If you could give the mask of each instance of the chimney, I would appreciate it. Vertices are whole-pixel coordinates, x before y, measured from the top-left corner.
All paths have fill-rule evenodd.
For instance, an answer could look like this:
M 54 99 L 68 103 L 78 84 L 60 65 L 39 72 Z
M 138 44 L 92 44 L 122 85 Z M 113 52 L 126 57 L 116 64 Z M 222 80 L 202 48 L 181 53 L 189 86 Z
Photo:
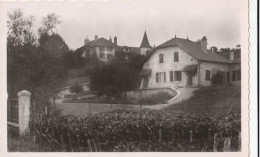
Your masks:
M 234 60 L 234 51 L 231 51 L 230 54 L 230 60 Z
M 109 41 L 112 42 L 112 40 L 111 35 Z
M 117 37 L 115 35 L 114 40 L 114 44 L 118 45 L 117 44 Z
M 205 35 L 201 40 L 200 42 L 202 51 L 205 53 L 207 53 L 207 39 Z
M 99 39 L 98 38 L 98 35 L 95 35 L 95 40 Z
M 88 37 L 86 38 L 85 36 L 84 42 L 85 46 L 89 41 Z

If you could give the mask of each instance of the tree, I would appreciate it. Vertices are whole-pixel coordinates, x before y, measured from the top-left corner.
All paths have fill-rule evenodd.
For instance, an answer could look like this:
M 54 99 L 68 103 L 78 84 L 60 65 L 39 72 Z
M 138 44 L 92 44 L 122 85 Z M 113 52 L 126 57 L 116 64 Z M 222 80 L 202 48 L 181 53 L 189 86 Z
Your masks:
M 218 52 L 218 48 L 216 46 L 212 46 L 211 49 L 212 52 Z
M 25 18 L 21 10 L 16 10 L 12 13 L 9 13 L 8 26 L 8 50 L 7 48 L 8 57 L 7 61 L 8 93 L 9 96 L 16 96 L 18 91 L 24 90 L 28 90 L 32 92 L 32 99 L 36 101 L 36 105 L 40 108 L 44 106 L 49 103 L 49 99 L 53 94 L 54 90 L 62 84 L 66 75 L 66 70 L 63 65 L 64 65 L 62 55 L 56 55 L 56 53 L 63 53 L 69 49 L 61 37 L 57 34 L 47 35 L 46 33 L 40 34 L 38 41 L 32 30 L 32 24 L 33 26 L 32 18 Z
M 74 85 L 70 87 L 71 92 L 76 94 L 76 98 L 78 99 L 78 94 L 83 91 L 82 86 L 81 86 L 77 83 L 74 84 Z
M 125 97 L 127 96 L 126 92 L 135 89 L 135 82 L 136 78 L 134 78 L 138 75 L 131 75 L 130 71 L 130 67 L 128 63 L 118 60 L 114 59 L 111 63 L 96 67 L 90 77 L 90 90 L 94 91 L 100 96 L 106 95 L 108 97 L 120 97 L 124 96 L 122 95 L 123 93 Z
M 40 27 L 38 31 L 40 35 L 44 34 L 53 35 L 51 34 L 55 33 L 57 25 L 61 23 L 60 18 L 59 16 L 54 13 L 50 13 L 52 14 L 48 14 L 45 18 L 44 16 L 42 20 L 41 24 L 42 22 L 42 27 Z

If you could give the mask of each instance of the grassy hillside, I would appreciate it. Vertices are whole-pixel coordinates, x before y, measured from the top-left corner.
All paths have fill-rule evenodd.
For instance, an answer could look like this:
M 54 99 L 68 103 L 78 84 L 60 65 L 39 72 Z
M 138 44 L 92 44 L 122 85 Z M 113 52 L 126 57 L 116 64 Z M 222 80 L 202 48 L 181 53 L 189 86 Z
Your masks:
M 191 98 L 180 103 L 169 106 L 167 109 L 172 110 L 176 110 L 188 112 L 198 112 L 202 113 L 207 112 L 216 112 L 214 113 L 221 112 L 227 113 L 230 112 L 240 112 L 241 108 L 241 86 L 237 85 L 224 85 L 222 86 L 217 86 L 203 87 L 195 91 L 194 92 L 194 96 Z

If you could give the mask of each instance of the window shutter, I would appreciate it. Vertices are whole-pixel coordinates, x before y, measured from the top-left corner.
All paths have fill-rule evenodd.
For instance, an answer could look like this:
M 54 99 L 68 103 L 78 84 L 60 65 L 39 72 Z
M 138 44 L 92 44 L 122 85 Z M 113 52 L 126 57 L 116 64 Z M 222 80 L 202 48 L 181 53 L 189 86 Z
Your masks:
M 166 82 L 166 72 L 164 72 L 164 82 Z
M 170 81 L 173 82 L 173 71 L 170 71 Z
M 156 81 L 158 84 L 159 80 L 159 73 L 156 73 Z
M 180 82 L 182 78 L 181 77 L 181 71 L 179 71 L 179 80 Z

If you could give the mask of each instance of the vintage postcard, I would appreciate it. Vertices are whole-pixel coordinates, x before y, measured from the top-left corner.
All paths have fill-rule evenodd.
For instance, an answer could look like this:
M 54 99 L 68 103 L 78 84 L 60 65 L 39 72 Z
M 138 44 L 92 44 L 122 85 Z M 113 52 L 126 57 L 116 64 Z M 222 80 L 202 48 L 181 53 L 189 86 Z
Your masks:
M 249 72 L 248 61 L 249 47 L 248 0 L 186 0 L 114 1 L 26 1 L 0 2 L 1 64 L 1 147 L 3 156 L 50 156 L 99 156 L 103 155 L 120 156 L 141 155 L 135 153 L 142 152 L 151 156 L 224 156 L 245 157 L 249 155 L 249 111 L 248 88 Z

